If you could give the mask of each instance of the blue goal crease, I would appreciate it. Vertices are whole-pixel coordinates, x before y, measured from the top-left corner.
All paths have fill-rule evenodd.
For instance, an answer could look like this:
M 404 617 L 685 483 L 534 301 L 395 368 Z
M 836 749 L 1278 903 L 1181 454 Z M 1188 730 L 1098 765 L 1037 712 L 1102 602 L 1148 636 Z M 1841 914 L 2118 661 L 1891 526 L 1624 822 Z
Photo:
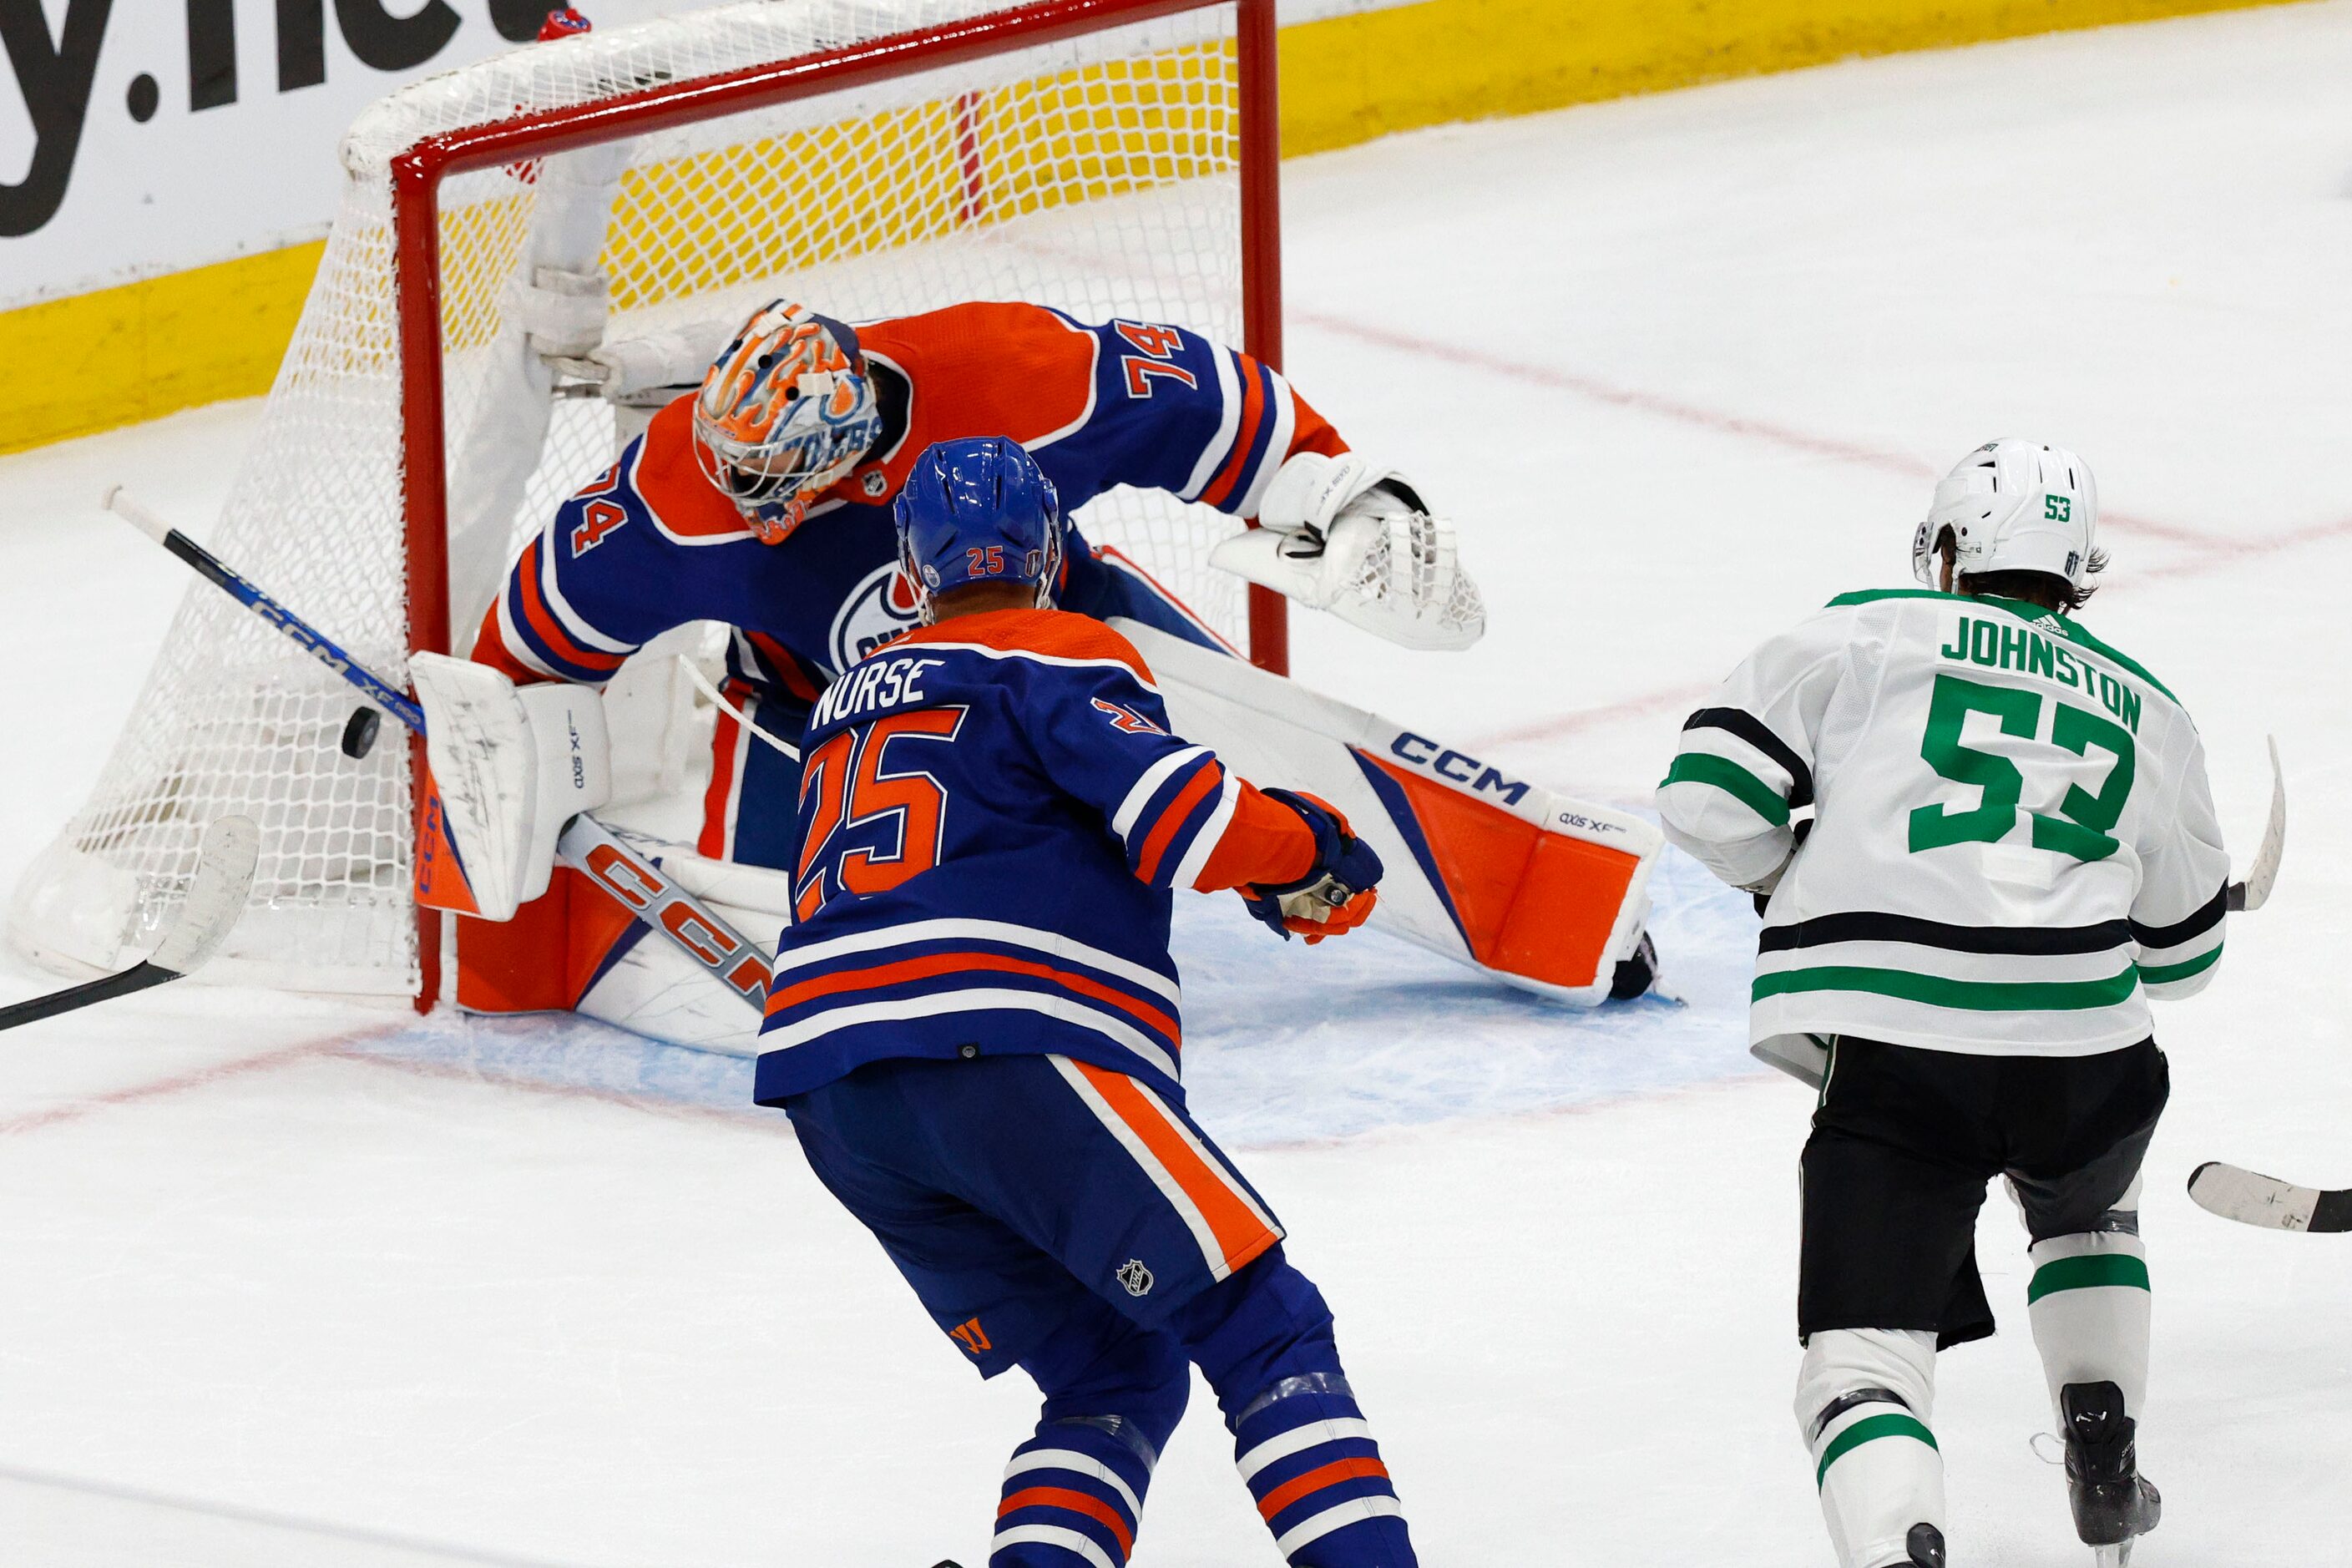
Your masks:
M 1207 977 L 1186 987 L 1184 1073 L 1192 1110 L 1226 1145 L 1238 1149 L 1312 1142 L 1446 1121 L 1517 1115 L 1645 1095 L 1752 1072 L 1745 1022 L 1757 921 L 1747 900 L 1669 847 L 1654 873 L 1652 919 L 1667 995 L 1579 1010 L 1505 985 L 1375 931 L 1314 946 L 1276 942 L 1231 900 L 1184 900 L 1176 920 L 1174 952 L 1182 973 Z M 527 1088 L 588 1093 L 646 1105 L 753 1114 L 750 1058 L 656 1041 L 573 1015 L 438 1017 L 352 1042 L 348 1052 Z

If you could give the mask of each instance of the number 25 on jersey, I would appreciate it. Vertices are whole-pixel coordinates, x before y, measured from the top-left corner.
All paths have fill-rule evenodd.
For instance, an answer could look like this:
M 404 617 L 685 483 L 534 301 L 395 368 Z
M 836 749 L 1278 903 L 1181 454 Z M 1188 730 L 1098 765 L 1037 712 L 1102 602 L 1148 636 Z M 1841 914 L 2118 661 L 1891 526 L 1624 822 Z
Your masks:
M 907 749 L 926 742 L 952 742 L 968 710 L 959 706 L 903 712 L 834 734 L 809 754 L 803 763 L 800 793 L 804 813 L 814 797 L 814 814 L 808 816 L 794 882 L 796 917 L 804 922 L 839 892 L 865 897 L 888 890 L 937 864 L 942 852 L 948 795 L 939 780 L 907 755 Z

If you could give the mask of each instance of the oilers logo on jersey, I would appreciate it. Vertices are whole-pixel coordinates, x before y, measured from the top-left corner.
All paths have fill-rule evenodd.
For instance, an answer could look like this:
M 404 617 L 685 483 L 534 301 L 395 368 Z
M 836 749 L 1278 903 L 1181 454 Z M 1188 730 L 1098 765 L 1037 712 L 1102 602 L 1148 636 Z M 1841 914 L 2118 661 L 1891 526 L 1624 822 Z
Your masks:
M 846 670 L 919 625 L 918 608 L 914 595 L 900 574 L 895 561 L 874 569 L 856 585 L 835 616 L 827 637 L 828 667 L 836 673 Z

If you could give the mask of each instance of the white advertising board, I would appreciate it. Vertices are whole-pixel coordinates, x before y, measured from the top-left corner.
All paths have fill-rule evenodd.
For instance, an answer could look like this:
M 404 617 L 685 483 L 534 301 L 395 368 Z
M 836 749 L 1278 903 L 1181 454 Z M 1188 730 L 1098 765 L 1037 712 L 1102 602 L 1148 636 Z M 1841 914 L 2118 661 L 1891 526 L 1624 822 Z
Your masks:
M 323 237 L 340 195 L 339 137 L 360 110 L 395 86 L 478 59 L 535 36 L 551 0 L 0 0 L 0 40 L 9 70 L 0 80 L 0 310 Z M 609 27 L 694 8 L 688 0 L 580 0 L 594 26 Z M 1400 0 L 1282 0 L 1278 16 L 1286 24 L 1397 4 Z
M 10 73 L 0 84 L 0 309 L 322 237 L 340 197 L 339 137 L 359 110 L 396 85 L 482 58 L 534 35 L 547 6 L 538 0 L 0 0 L 0 36 Z M 687 7 L 674 0 L 586 0 L 593 21 L 608 26 Z

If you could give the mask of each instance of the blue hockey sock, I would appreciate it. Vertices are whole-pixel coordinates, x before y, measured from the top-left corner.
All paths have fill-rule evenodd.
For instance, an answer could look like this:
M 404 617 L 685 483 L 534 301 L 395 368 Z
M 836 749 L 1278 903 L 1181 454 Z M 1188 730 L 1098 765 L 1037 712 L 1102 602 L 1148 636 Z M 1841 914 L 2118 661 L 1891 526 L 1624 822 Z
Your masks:
M 1133 1550 L 1141 1504 L 1160 1451 L 1181 1417 L 1189 1393 L 1189 1364 L 1173 1335 L 1138 1329 L 1106 1308 L 1080 1313 L 1062 1325 L 1023 1363 L 1046 1395 L 1035 1434 L 1016 1449 L 1005 1475 L 989 1568 L 1121 1568 Z
M 1041 1423 L 1035 1435 L 1015 1450 L 1006 1473 L 989 1564 L 995 1568 L 1120 1568 L 1131 1552 L 1154 1458 L 1139 1440 L 1132 1426 L 1115 1417 L 1085 1417 Z
M 1417 1563 L 1397 1497 L 1370 1431 L 1341 1371 L 1329 1311 L 1316 1288 L 1276 1249 L 1192 1305 L 1175 1326 L 1218 1395 L 1234 1436 L 1237 1467 L 1282 1554 L 1296 1568 L 1414 1568 Z
M 1416 1563 L 1396 1494 L 1370 1428 L 1334 1359 L 1333 1370 L 1286 1377 L 1257 1397 L 1235 1426 L 1236 1464 L 1284 1557 L 1297 1568 L 1410 1568 Z

